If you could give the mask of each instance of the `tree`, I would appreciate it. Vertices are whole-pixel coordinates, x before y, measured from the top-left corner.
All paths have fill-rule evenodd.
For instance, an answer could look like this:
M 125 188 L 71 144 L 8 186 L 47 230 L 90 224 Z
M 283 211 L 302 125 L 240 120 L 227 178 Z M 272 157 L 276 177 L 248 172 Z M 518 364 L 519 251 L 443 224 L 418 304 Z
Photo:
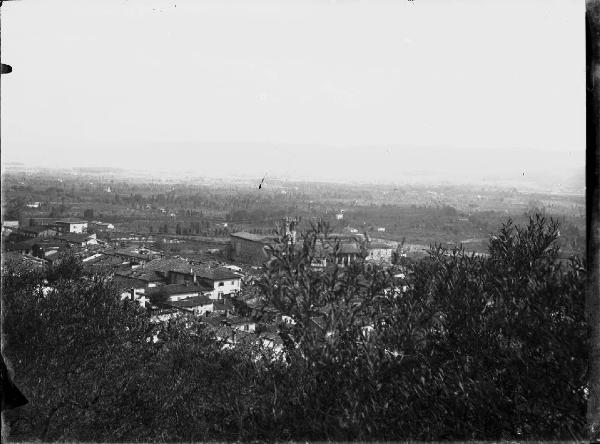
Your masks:
M 489 258 L 476 257 L 458 249 L 433 248 L 426 259 L 413 264 L 404 283 L 395 282 L 390 274 L 360 259 L 345 269 L 334 264 L 319 273 L 310 266 L 322 237 L 319 229 L 305 236 L 301 249 L 289 244 L 282 237 L 260 283 L 265 299 L 296 323 L 279 327 L 287 348 L 289 364 L 297 369 L 302 392 L 292 390 L 285 397 L 298 402 L 282 409 L 307 419 L 307 423 L 296 422 L 292 436 L 310 439 L 487 439 L 576 438 L 582 435 L 585 423 L 586 328 L 583 317 L 585 272 L 578 258 L 565 264 L 558 261 L 557 224 L 537 215 L 521 228 L 509 221 L 490 242 Z M 335 258 L 335 244 L 330 253 Z
M 600 93 L 598 87 L 598 69 L 600 65 L 600 7 L 596 2 L 588 1 L 586 5 L 586 57 L 587 61 L 586 96 L 587 111 L 586 146 L 586 165 L 588 166 L 586 178 L 586 228 L 588 241 L 587 246 L 587 262 L 591 271 L 588 280 L 586 316 L 590 329 L 590 346 L 589 350 L 590 360 L 589 383 L 590 395 L 588 405 L 588 429 L 591 440 L 600 441 L 600 262 L 600 198 L 598 190 L 600 189 L 600 144 L 598 138 L 600 131 L 598 122 L 600 102 Z
M 556 240 L 558 225 L 542 217 L 533 217 L 522 227 L 508 221 L 490 240 L 488 257 L 469 255 L 463 250 L 433 246 L 425 259 L 405 264 L 404 277 L 394 277 L 395 273 L 360 257 L 348 266 L 338 266 L 339 243 L 327 237 L 327 225 L 318 225 L 301 236 L 302 243 L 293 244 L 282 231 L 255 287 L 245 290 L 246 296 L 265 302 L 265 316 L 280 315 L 277 334 L 285 346 L 281 354 L 260 345 L 241 341 L 233 348 L 217 339 L 200 318 L 185 315 L 165 323 L 153 323 L 135 301 L 122 300 L 108 275 L 86 271 L 73 256 L 43 272 L 5 267 L 2 285 L 5 354 L 15 368 L 15 382 L 31 402 L 6 416 L 13 440 L 112 441 L 305 440 L 579 439 L 585 430 L 587 331 L 584 316 L 585 268 L 579 259 L 561 260 Z M 324 257 L 330 260 L 323 270 L 314 266 Z M 237 310 L 246 310 L 241 301 L 236 302 Z

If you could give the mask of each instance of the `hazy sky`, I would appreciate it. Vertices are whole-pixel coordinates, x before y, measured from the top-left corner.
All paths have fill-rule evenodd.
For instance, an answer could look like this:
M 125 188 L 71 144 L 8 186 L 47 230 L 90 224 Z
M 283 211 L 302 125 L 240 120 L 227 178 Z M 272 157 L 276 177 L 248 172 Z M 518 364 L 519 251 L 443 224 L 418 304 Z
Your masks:
M 3 3 L 2 12 L 2 61 L 13 66 L 13 73 L 2 76 L 2 160 L 54 166 L 86 165 L 177 169 L 224 174 L 267 172 L 321 178 L 328 170 L 314 165 L 337 161 L 337 174 L 349 178 L 381 177 L 366 148 L 375 145 L 386 175 L 393 179 L 394 165 L 403 163 L 407 153 L 429 148 L 454 154 L 454 150 L 508 150 L 501 168 L 512 168 L 520 150 L 541 150 L 583 167 L 585 144 L 585 58 L 583 1 L 472 0 L 318 1 L 82 0 L 29 0 Z M 463 151 L 455 156 L 415 155 L 411 170 L 447 169 L 449 159 L 464 163 Z M 560 169 L 560 160 L 546 166 Z

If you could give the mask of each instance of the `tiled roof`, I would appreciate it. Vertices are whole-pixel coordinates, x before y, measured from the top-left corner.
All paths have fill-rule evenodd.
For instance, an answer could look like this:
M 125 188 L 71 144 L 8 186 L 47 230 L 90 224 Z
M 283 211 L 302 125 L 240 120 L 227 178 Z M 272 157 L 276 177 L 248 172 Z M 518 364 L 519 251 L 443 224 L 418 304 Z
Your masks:
M 9 264 L 15 266 L 30 265 L 34 264 L 37 265 L 42 266 L 46 261 L 42 259 L 28 255 L 23 255 L 19 253 L 13 252 L 2 252 L 2 262 L 5 266 Z
M 166 272 L 177 269 L 184 266 L 188 269 L 192 267 L 188 262 L 182 259 L 176 258 L 157 258 L 150 261 L 145 264 L 144 269 L 149 270 L 164 272 Z
M 91 259 L 85 262 L 88 264 L 99 265 L 108 265 L 113 266 L 122 265 L 124 260 L 118 257 L 103 254 L 99 257 Z
M 233 316 L 228 318 L 229 323 L 232 325 L 254 324 L 256 322 L 249 318 L 237 317 L 233 317 Z
M 175 308 L 168 308 L 161 307 L 157 308 L 152 308 L 150 311 L 151 316 L 158 316 L 168 314 L 176 313 L 178 310 Z
M 164 304 L 170 305 L 181 308 L 190 308 L 202 306 L 206 306 L 212 304 L 214 301 L 209 298 L 205 296 L 197 296 L 193 297 L 178 301 L 173 301 L 165 302 Z
M 223 326 L 226 320 L 226 318 L 225 317 L 215 316 L 209 316 L 201 319 L 201 322 L 208 325 L 212 327 L 219 327 Z
M 283 345 L 283 341 L 279 335 L 278 333 L 269 331 L 262 331 L 259 336 L 259 338 L 267 340 L 277 345 Z
M 49 230 L 57 232 L 56 231 L 56 230 L 52 228 L 45 226 L 47 227 L 37 226 L 28 226 L 30 227 L 25 227 L 20 229 L 20 231 L 28 233 L 36 233 L 36 234 Z
M 120 249 L 122 250 L 107 251 L 106 254 L 108 254 L 129 257 L 127 258 L 142 259 L 149 259 L 154 256 L 156 255 L 152 254 L 140 254 L 140 253 L 125 249 Z
M 126 278 L 135 279 L 146 282 L 158 282 L 163 281 L 163 277 L 152 270 L 140 269 L 133 270 L 126 272 L 121 272 L 117 274 Z
M 213 305 L 215 311 L 230 310 L 234 308 L 232 303 L 226 300 L 214 300 Z
M 86 223 L 88 222 L 86 221 L 78 218 L 72 217 L 68 218 L 67 218 L 59 220 L 55 223 L 73 224 L 77 224 Z
M 271 237 L 267 236 L 254 234 L 245 232 L 238 232 L 230 234 L 231 237 L 235 237 L 251 241 L 265 243 L 272 241 Z
M 66 233 L 54 238 L 56 239 L 67 242 L 74 243 L 81 243 L 86 242 L 94 238 L 90 235 L 83 233 Z
M 216 280 L 241 279 L 240 276 L 228 269 L 219 267 L 220 268 L 209 268 L 202 266 L 190 264 L 186 262 L 173 267 L 170 271 L 188 275 L 196 274 L 197 277 L 205 278 L 211 280 Z
M 359 243 L 349 242 L 340 242 L 339 249 L 339 254 L 358 254 L 361 252 Z M 315 257 L 324 256 L 328 254 L 333 254 L 334 246 L 336 244 L 323 243 L 317 242 L 315 245 Z
M 392 249 L 394 248 L 390 245 L 386 243 L 382 242 L 372 242 L 370 243 L 369 243 L 367 248 L 370 249 Z
M 148 297 L 159 296 L 169 296 L 187 294 L 193 294 L 198 295 L 203 292 L 207 291 L 211 291 L 212 289 L 205 286 L 200 285 L 196 285 L 174 284 L 148 288 L 145 293 Z

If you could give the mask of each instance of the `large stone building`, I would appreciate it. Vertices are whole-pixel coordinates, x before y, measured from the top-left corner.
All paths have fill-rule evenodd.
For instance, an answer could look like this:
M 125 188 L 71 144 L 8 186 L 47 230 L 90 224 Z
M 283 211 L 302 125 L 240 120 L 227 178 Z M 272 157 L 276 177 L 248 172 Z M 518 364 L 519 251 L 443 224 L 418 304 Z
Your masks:
M 59 232 L 64 233 L 83 233 L 87 231 L 87 227 L 88 225 L 87 221 L 82 220 L 77 218 L 67 218 L 69 219 L 58 220 L 55 224 Z
M 271 237 L 253 234 L 245 232 L 238 232 L 230 234 L 230 238 L 232 247 L 232 258 L 237 261 L 255 265 L 259 265 L 265 262 L 268 258 L 268 246 L 272 245 L 273 241 Z

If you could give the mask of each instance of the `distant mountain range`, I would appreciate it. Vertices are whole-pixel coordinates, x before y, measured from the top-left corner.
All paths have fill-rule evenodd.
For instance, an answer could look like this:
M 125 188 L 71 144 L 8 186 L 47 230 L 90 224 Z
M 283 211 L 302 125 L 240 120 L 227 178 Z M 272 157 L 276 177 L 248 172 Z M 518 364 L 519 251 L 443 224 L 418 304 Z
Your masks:
M 568 152 L 548 151 L 528 149 L 472 149 L 433 147 L 419 148 L 403 146 L 343 147 L 248 143 L 161 143 L 155 142 L 133 149 L 121 149 L 119 156 L 110 156 L 110 150 L 93 166 L 89 164 L 92 159 L 69 159 L 73 170 L 79 173 L 104 174 L 120 174 L 128 170 L 137 170 L 148 176 L 231 178 L 276 178 L 295 180 L 351 183 L 480 184 L 506 186 L 529 190 L 582 193 L 585 188 L 585 154 L 584 150 Z M 5 170 L 28 168 L 18 162 L 4 162 Z

